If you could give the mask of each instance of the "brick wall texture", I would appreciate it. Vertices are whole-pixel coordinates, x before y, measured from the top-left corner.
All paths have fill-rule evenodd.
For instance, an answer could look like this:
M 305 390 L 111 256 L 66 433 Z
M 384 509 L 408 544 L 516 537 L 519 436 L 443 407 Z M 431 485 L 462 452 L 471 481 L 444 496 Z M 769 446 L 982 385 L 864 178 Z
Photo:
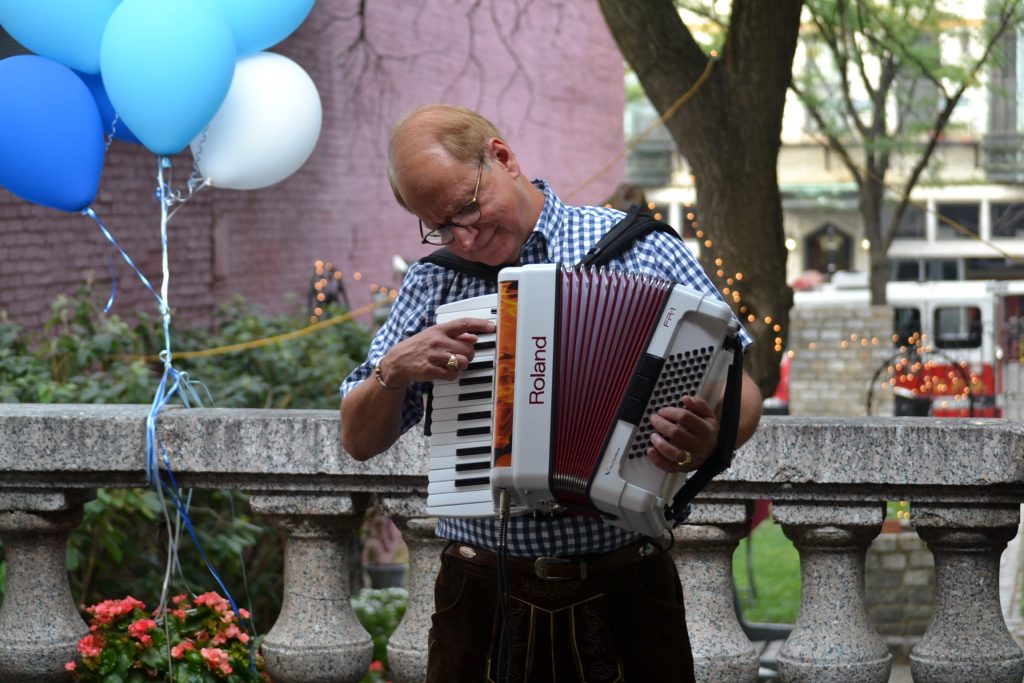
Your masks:
M 622 179 L 623 163 L 617 162 L 584 188 L 580 186 L 615 157 L 623 148 L 623 61 L 594 2 L 552 3 L 461 2 L 457 0 L 361 3 L 357 0 L 320 0 L 300 30 L 272 50 L 296 60 L 316 82 L 324 106 L 324 123 L 318 146 L 305 166 L 287 180 L 267 189 L 245 192 L 207 188 L 182 207 L 170 225 L 170 302 L 177 318 L 200 324 L 210 321 L 213 310 L 238 293 L 269 311 L 281 311 L 307 301 L 315 259 L 334 262 L 354 308 L 371 300 L 371 285 L 394 287 L 399 281 L 391 266 L 394 254 L 411 261 L 427 252 L 420 243 L 415 219 L 396 206 L 386 180 L 384 150 L 390 126 L 400 113 L 416 105 L 441 101 L 472 107 L 494 121 L 515 150 L 527 175 L 546 178 L 565 200 L 580 203 L 602 202 Z M 129 318 L 137 309 L 155 311 L 155 302 L 88 218 L 28 204 L 0 188 L 0 310 L 26 326 L 39 328 L 56 293 L 72 291 L 91 274 L 100 304 L 109 294 L 112 258 L 119 288 L 114 312 Z M 93 207 L 143 272 L 158 286 L 160 279 L 159 209 L 154 198 L 157 158 L 142 147 L 115 140 L 106 158 L 101 187 Z M 172 158 L 174 186 L 182 188 L 192 169 L 188 151 Z
M 883 533 L 874 540 L 866 555 L 865 566 L 865 606 L 870 620 L 898 659 L 906 660 L 913 646 L 920 641 L 932 619 L 935 591 L 934 558 L 927 546 L 913 530 L 896 533 Z
M 872 399 L 871 415 L 893 415 L 892 391 L 879 385 L 890 376 L 883 371 L 872 387 L 872 379 L 877 371 L 894 352 L 892 344 L 892 309 L 886 306 L 856 307 L 837 306 L 826 308 L 793 308 L 790 313 L 790 348 L 794 351 L 789 376 L 790 414 L 805 416 L 862 416 L 867 414 L 867 398 L 870 390 Z

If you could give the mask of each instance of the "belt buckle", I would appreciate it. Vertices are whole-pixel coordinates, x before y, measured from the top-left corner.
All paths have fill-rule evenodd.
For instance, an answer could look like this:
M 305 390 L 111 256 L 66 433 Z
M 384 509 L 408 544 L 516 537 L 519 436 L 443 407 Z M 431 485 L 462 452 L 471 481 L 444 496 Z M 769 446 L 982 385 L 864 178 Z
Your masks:
M 573 580 L 574 577 L 562 576 L 552 576 L 548 575 L 547 570 L 548 565 L 553 564 L 566 564 L 574 561 L 565 558 L 549 557 L 538 557 L 534 563 L 534 572 L 537 577 L 544 580 L 557 581 Z M 584 581 L 587 577 L 586 566 L 586 561 L 577 563 L 580 571 L 579 579 Z

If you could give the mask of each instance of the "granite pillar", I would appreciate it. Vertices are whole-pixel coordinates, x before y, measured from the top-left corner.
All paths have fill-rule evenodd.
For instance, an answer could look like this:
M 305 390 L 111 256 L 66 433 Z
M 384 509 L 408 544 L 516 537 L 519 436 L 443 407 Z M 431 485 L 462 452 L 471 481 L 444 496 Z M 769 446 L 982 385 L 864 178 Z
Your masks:
M 434 534 L 437 522 L 435 518 L 410 519 L 396 516 L 395 520 L 401 530 L 409 550 L 410 562 L 407 583 L 409 601 L 404 617 L 388 643 L 388 663 L 397 683 L 418 683 L 425 680 L 428 645 L 427 639 L 434 607 L 434 583 L 440 567 L 440 555 L 448 540 L 437 538 Z
M 935 560 L 936 601 L 933 619 L 921 641 L 911 652 L 910 661 L 912 674 L 916 683 L 944 683 L 956 681 L 986 681 L 990 683 L 1019 683 L 1024 677 L 1024 653 L 1011 636 L 1002 615 L 999 599 L 999 555 L 1017 532 L 1020 515 L 1019 506 L 975 508 L 915 504 L 912 508 L 912 523 L 933 553 Z
M 684 590 L 688 630 L 694 659 L 696 679 L 699 683 L 751 683 L 756 682 L 759 668 L 758 655 L 739 624 L 735 608 L 735 592 L 732 569 L 732 558 L 739 541 L 747 532 L 749 524 L 748 507 L 744 504 L 723 504 L 699 503 L 685 524 L 674 530 L 675 542 L 672 551 Z
M 362 516 L 356 512 L 349 496 L 276 496 L 254 495 L 251 499 L 251 509 L 267 515 L 285 537 L 284 592 L 281 613 L 262 643 L 262 650 L 268 672 L 276 683 L 355 683 L 365 676 L 372 658 L 372 640 L 352 611 L 348 576 L 350 540 Z
M 873 538 L 879 533 L 885 510 L 884 504 L 791 503 L 776 501 L 772 513 L 799 552 L 801 561 L 801 606 L 797 623 L 778 654 L 779 672 L 787 683 L 887 683 L 893 659 L 883 640 L 869 621 L 864 604 L 864 567 L 866 551 Z
M 3 543 L 7 567 L 6 591 L 0 609 L 0 681 L 24 683 L 45 683 L 68 680 L 64 665 L 77 657 L 77 642 L 89 631 L 76 608 L 69 588 L 65 556 L 68 536 L 82 518 L 82 497 L 79 492 L 72 501 L 59 494 L 16 494 L 18 511 L 10 494 L 0 491 L 0 539 Z

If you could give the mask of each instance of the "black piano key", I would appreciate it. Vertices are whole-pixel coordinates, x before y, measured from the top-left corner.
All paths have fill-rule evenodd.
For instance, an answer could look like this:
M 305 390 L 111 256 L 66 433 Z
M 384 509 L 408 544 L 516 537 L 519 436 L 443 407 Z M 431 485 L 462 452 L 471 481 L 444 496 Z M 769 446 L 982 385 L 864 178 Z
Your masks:
M 456 421 L 463 421 L 483 419 L 489 419 L 492 411 L 488 410 L 473 412 L 459 414 Z
M 492 391 L 482 391 L 480 392 L 472 392 L 458 395 L 457 400 L 460 401 L 467 401 L 487 399 L 492 398 Z
M 490 434 L 491 430 L 490 426 L 483 426 L 481 427 L 458 429 L 455 436 L 459 437 Z
M 470 362 L 465 370 L 492 369 L 494 366 L 493 360 L 488 360 L 484 361 L 478 361 Z
M 478 461 L 480 462 L 462 463 L 456 464 L 455 471 L 458 472 L 480 470 L 490 470 L 490 461 Z
M 472 377 L 460 378 L 458 382 L 460 386 L 467 386 L 485 384 L 491 384 L 493 379 L 491 376 L 482 376 L 478 377 Z
M 478 351 L 481 350 L 496 349 L 496 343 L 493 339 L 489 341 L 485 341 L 474 344 L 474 349 Z
M 456 449 L 455 454 L 457 456 L 489 455 L 491 452 L 491 446 L 485 445 L 486 446 L 466 447 L 460 447 Z
M 489 485 L 490 482 L 489 477 L 477 477 L 473 478 L 469 478 L 455 481 L 454 483 L 456 488 L 474 486 L 482 486 Z

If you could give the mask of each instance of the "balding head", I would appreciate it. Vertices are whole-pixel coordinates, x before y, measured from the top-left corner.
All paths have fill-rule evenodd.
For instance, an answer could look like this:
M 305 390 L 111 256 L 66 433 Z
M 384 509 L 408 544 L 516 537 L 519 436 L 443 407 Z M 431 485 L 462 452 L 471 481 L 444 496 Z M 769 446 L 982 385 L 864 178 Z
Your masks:
M 501 138 L 500 132 L 490 121 L 469 109 L 453 105 L 433 104 L 414 109 L 403 115 L 395 125 L 388 145 L 388 174 L 391 187 L 398 202 L 405 208 L 409 208 L 400 190 L 402 177 L 411 162 L 425 156 L 445 157 L 451 161 L 467 164 L 486 162 L 489 141 L 493 138 Z

